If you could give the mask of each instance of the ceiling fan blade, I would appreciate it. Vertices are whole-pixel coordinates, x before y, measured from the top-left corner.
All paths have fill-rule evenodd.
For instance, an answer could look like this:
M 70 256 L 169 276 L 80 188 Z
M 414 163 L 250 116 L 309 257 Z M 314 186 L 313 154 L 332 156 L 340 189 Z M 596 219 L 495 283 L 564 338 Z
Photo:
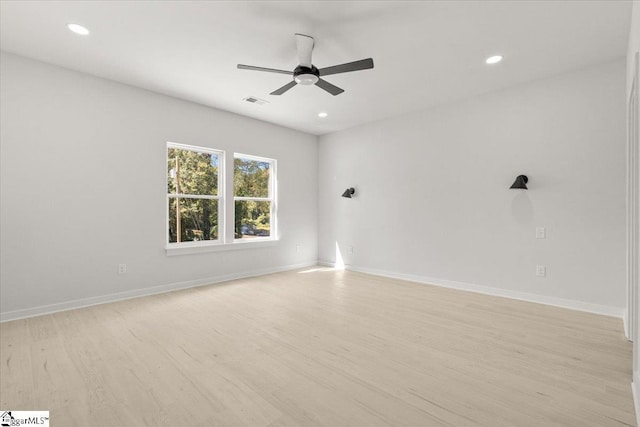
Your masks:
M 294 73 L 292 71 L 288 71 L 276 69 L 261 67 L 246 65 L 242 64 L 238 64 L 236 68 L 240 69 L 269 72 L 291 75 Z
M 320 69 L 319 72 L 320 76 L 332 75 L 333 74 L 343 73 L 361 70 L 374 68 L 374 64 L 372 58 L 365 59 L 348 63 L 332 66 Z
M 319 87 L 326 91 L 335 96 L 340 94 L 340 93 L 344 92 L 344 90 L 322 79 L 318 79 L 318 80 L 315 84 Z
M 297 33 L 295 34 L 296 40 L 296 44 L 299 60 L 299 65 L 310 68 L 312 67 L 312 51 L 315 43 L 313 37 L 306 35 Z
M 270 93 L 272 95 L 281 95 L 286 92 L 297 84 L 295 80 L 292 81 L 280 88 Z

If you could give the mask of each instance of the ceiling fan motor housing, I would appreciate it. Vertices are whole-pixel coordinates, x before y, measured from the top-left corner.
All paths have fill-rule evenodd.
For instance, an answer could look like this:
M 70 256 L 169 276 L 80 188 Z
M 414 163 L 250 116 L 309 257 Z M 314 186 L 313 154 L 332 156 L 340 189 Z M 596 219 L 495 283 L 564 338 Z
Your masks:
M 295 82 L 302 85 L 312 85 L 316 83 L 319 79 L 319 71 L 316 67 L 312 65 L 311 68 L 299 65 L 300 66 L 296 67 L 293 73 Z

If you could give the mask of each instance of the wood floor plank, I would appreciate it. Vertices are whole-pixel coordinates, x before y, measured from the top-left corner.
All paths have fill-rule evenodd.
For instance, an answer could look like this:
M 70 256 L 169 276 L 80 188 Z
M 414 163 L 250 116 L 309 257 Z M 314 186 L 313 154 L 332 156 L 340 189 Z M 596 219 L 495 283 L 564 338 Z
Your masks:
M 17 320 L 0 324 L 0 355 L 1 359 L 0 370 L 0 404 L 3 408 L 22 409 L 34 407 L 36 396 L 33 381 L 29 327 L 27 320 Z
M 209 426 L 470 426 L 636 426 L 631 390 L 631 345 L 624 339 L 621 319 L 345 271 L 314 268 L 240 280 L 0 324 L 0 401 L 3 409 L 50 409 L 52 425 L 78 426 L 95 425 L 167 426 L 186 416 L 192 425 Z

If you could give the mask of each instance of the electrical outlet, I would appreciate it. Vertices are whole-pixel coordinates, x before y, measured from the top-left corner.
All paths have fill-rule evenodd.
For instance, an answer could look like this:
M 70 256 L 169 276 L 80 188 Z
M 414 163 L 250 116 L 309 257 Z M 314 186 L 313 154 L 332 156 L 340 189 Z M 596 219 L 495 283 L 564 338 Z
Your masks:
M 297 244 L 296 247 L 296 253 L 302 252 L 301 251 L 301 245 Z
M 537 265 L 536 268 L 536 276 L 543 277 L 547 276 L 546 275 L 546 267 L 543 265 Z
M 354 248 L 353 246 L 349 246 L 348 248 L 348 252 L 350 253 L 354 253 Z
M 118 274 L 125 274 L 127 271 L 127 265 L 125 264 L 119 264 L 118 267 Z
M 546 231 L 544 227 L 537 227 L 536 230 L 536 238 L 539 239 L 545 239 L 546 237 Z

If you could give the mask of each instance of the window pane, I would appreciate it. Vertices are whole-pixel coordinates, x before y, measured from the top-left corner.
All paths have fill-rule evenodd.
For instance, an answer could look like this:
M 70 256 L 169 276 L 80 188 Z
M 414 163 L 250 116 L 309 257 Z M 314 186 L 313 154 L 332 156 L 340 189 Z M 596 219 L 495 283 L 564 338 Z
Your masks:
M 271 163 L 264 161 L 258 161 L 239 158 L 234 158 L 234 195 L 238 197 L 270 197 L 269 192 L 269 182 L 271 170 Z
M 271 228 L 270 219 L 270 214 L 271 202 L 261 201 L 235 201 L 235 239 L 246 238 L 269 237 Z
M 174 194 L 178 193 L 185 194 L 210 195 L 218 195 L 218 173 L 219 159 L 217 154 L 178 149 L 169 147 L 168 152 L 167 174 L 168 194 Z
M 169 198 L 169 243 L 198 241 L 218 239 L 218 200 L 185 198 Z M 179 215 L 176 209 L 178 202 L 180 206 Z M 178 241 L 178 235 L 181 237 Z

